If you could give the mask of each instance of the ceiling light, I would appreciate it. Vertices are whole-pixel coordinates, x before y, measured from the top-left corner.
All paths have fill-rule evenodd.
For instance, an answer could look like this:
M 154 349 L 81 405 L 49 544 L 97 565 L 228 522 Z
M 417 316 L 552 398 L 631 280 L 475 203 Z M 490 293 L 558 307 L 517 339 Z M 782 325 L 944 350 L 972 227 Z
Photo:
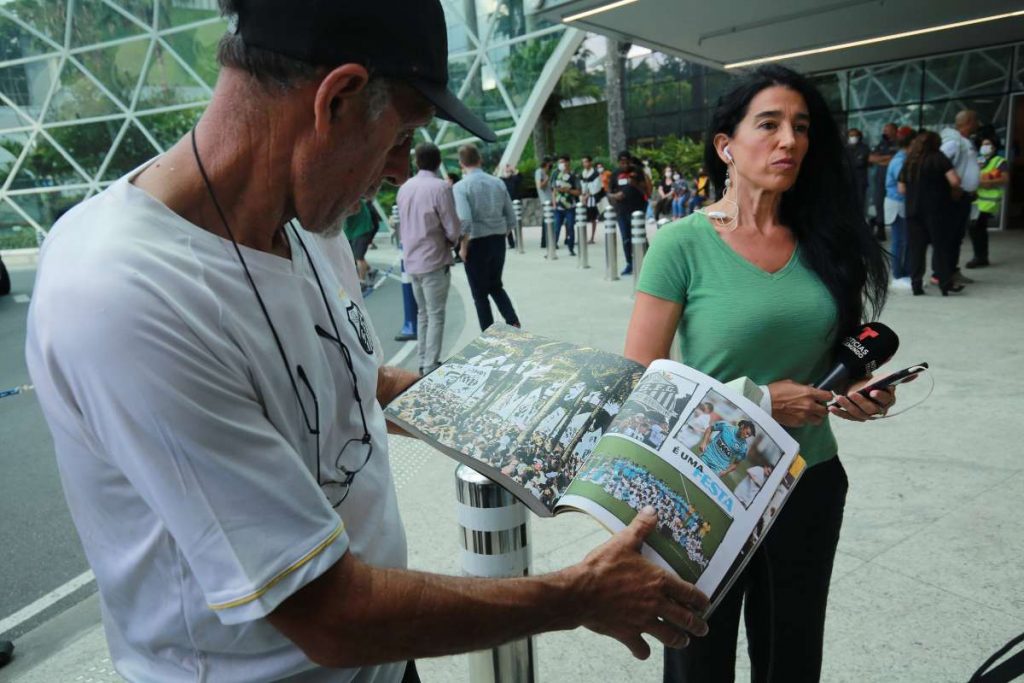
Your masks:
M 619 0 L 614 2 L 562 18 L 562 23 L 569 23 L 610 10 L 637 2 L 639 0 Z
M 798 58 L 810 55 L 836 51 L 941 31 L 1015 17 L 1024 16 L 1024 10 L 968 20 L 949 23 L 931 27 L 843 43 L 827 47 L 811 49 L 732 63 L 723 65 L 725 69 L 739 68 L 769 62 Z

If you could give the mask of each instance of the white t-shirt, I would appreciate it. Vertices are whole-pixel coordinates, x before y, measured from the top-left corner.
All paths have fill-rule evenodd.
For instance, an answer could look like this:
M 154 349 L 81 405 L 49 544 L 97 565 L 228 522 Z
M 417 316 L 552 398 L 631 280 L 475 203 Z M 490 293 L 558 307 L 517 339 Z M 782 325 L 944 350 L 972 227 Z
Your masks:
M 736 497 L 745 507 L 749 507 L 767 479 L 765 468 L 761 466 L 752 466 L 746 471 L 746 476 L 735 489 L 734 493 Z
M 965 192 L 975 192 L 980 184 L 980 171 L 977 160 L 977 152 L 969 139 L 963 137 L 956 128 L 945 128 L 940 133 L 941 141 L 941 150 L 950 160 L 961 181 L 961 189 Z
M 366 459 L 362 444 L 344 445 L 364 434 L 350 373 L 337 342 L 317 335 L 315 325 L 336 334 L 305 253 L 290 231 L 292 260 L 244 247 L 242 252 L 280 338 L 312 425 L 319 419 L 320 460 L 274 338 L 231 243 L 182 219 L 125 178 L 72 210 L 55 225 L 44 243 L 29 317 L 27 362 L 54 439 L 59 469 L 68 503 L 99 588 L 105 629 L 115 669 L 127 679 L 141 681 L 267 681 L 272 680 L 388 682 L 401 680 L 404 663 L 339 671 L 319 668 L 263 618 L 281 602 L 329 568 L 349 549 L 364 562 L 380 566 L 405 567 L 406 546 L 389 465 L 385 419 L 375 399 L 380 345 L 365 313 L 350 248 L 344 239 L 325 240 L 300 230 L 330 303 L 342 341 L 350 353 L 374 450 L 337 511 L 332 506 L 344 490 L 338 484 L 318 484 L 340 477 L 335 461 L 353 471 Z M 301 364 L 319 406 L 296 371 Z

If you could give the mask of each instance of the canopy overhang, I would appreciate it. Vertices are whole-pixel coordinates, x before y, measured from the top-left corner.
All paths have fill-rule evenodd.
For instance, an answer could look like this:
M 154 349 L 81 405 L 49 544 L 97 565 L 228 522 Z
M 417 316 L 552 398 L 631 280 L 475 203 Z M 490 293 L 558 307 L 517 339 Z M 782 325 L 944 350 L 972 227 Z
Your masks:
M 816 0 L 650 0 L 569 0 L 558 4 L 550 3 L 539 12 L 554 22 L 595 10 L 599 11 L 566 23 L 576 28 L 608 36 L 713 67 L 726 68 L 752 60 L 805 51 L 816 52 L 784 59 L 779 62 L 808 74 L 876 63 L 896 61 L 1020 41 L 1024 36 L 1024 2 L 1007 0 L 850 0 L 831 2 Z M 818 50 L 848 43 L 955 24 L 959 26 L 841 49 L 825 51 Z

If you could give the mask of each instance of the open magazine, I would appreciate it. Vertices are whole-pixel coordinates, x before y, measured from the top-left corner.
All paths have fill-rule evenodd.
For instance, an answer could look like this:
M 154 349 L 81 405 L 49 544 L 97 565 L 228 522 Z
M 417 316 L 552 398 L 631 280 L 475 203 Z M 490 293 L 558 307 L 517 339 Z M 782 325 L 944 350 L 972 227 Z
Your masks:
M 660 521 L 642 551 L 652 561 L 675 572 L 711 597 L 712 610 L 751 555 L 805 468 L 796 442 L 755 403 L 723 384 L 687 366 L 666 359 L 653 362 L 649 368 L 610 353 L 532 335 L 498 323 L 389 404 L 385 412 L 392 422 L 506 488 L 538 515 L 546 517 L 568 510 L 584 511 L 613 532 L 623 529 L 643 506 L 654 506 Z

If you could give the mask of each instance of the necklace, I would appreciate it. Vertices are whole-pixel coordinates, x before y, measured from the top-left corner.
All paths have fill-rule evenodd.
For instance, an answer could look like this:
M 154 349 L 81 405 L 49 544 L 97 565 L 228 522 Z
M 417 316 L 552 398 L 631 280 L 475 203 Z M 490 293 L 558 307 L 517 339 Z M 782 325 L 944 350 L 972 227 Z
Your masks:
M 302 249 L 316 282 L 334 334 L 328 332 L 318 325 L 314 326 L 315 334 L 336 344 L 340 351 L 352 382 L 354 400 L 358 408 L 362 427 L 362 436 L 347 440 L 334 461 L 334 469 L 342 475 L 341 481 L 333 480 L 324 481 L 321 477 L 319 402 L 307 374 L 301 365 L 295 365 L 297 373 L 293 374 L 284 346 L 233 233 L 200 157 L 196 140 L 196 128 L 191 129 L 191 144 L 195 160 L 211 200 L 223 224 L 272 334 L 291 386 L 300 408 L 308 433 L 314 437 L 316 448 L 312 472 L 321 488 L 328 487 L 343 488 L 344 492 L 332 506 L 337 507 L 346 499 L 357 474 L 366 466 L 373 454 L 373 446 L 351 353 L 343 340 L 321 279 L 309 251 L 294 225 L 289 221 L 293 236 Z M 358 467 L 351 469 L 341 463 L 350 447 L 354 451 L 364 448 L 357 455 Z M 312 397 L 312 420 L 300 393 L 296 374 Z M 285 226 L 281 226 L 275 234 L 288 246 L 288 241 Z

